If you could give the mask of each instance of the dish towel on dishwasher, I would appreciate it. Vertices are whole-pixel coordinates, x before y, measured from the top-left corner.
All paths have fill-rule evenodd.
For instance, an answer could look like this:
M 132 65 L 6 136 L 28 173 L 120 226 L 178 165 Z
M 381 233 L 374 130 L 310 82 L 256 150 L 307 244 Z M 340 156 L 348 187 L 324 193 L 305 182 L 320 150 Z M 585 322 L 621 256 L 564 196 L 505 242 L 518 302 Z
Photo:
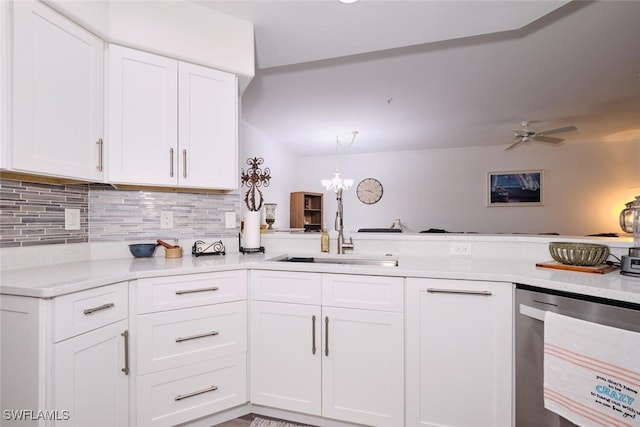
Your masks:
M 640 333 L 602 325 L 552 313 L 547 311 L 545 315 L 544 328 L 544 407 L 580 426 L 640 426 Z

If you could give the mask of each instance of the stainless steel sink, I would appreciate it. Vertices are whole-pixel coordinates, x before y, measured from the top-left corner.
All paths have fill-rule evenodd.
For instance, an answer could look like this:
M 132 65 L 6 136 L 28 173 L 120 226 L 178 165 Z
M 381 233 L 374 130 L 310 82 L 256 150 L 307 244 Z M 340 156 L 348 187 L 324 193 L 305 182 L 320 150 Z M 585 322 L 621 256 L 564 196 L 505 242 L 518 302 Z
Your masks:
M 293 256 L 286 255 L 270 259 L 267 261 L 273 261 L 299 263 L 330 264 L 355 265 L 362 266 L 375 266 L 398 267 L 398 259 L 392 256 L 370 257 L 365 256 L 359 257 L 343 255 L 333 256 Z

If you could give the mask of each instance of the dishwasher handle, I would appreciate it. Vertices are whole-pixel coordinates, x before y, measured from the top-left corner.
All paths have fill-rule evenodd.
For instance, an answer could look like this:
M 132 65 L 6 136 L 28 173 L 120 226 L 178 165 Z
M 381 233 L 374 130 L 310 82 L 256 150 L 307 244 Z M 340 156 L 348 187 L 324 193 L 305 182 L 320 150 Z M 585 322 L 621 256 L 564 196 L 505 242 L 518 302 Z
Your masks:
M 526 305 L 522 304 L 519 305 L 519 310 L 520 314 L 524 315 L 537 320 L 544 322 L 545 316 L 546 311 Z

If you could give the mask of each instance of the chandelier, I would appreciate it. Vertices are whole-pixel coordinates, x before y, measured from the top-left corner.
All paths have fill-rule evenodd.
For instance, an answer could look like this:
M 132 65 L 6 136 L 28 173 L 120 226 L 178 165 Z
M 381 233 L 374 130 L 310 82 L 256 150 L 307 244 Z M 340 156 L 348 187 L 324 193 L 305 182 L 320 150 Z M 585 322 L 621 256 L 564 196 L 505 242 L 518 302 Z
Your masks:
M 321 182 L 326 191 L 333 191 L 337 194 L 339 192 L 343 190 L 348 190 L 353 185 L 354 179 L 343 179 L 340 174 L 339 167 L 339 153 L 341 145 L 338 134 L 336 137 L 336 170 L 332 179 L 322 179 Z M 351 134 L 352 135 L 351 140 L 348 144 L 347 147 L 352 145 L 358 132 L 353 130 Z

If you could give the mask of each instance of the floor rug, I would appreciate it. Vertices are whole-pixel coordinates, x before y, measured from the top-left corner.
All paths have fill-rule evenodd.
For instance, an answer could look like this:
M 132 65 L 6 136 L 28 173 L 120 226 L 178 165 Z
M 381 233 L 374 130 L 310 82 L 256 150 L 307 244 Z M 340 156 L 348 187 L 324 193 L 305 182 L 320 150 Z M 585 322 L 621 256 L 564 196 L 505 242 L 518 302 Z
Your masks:
M 255 417 L 249 427 L 313 427 L 305 425 L 292 423 L 285 421 L 269 419 L 259 417 Z

